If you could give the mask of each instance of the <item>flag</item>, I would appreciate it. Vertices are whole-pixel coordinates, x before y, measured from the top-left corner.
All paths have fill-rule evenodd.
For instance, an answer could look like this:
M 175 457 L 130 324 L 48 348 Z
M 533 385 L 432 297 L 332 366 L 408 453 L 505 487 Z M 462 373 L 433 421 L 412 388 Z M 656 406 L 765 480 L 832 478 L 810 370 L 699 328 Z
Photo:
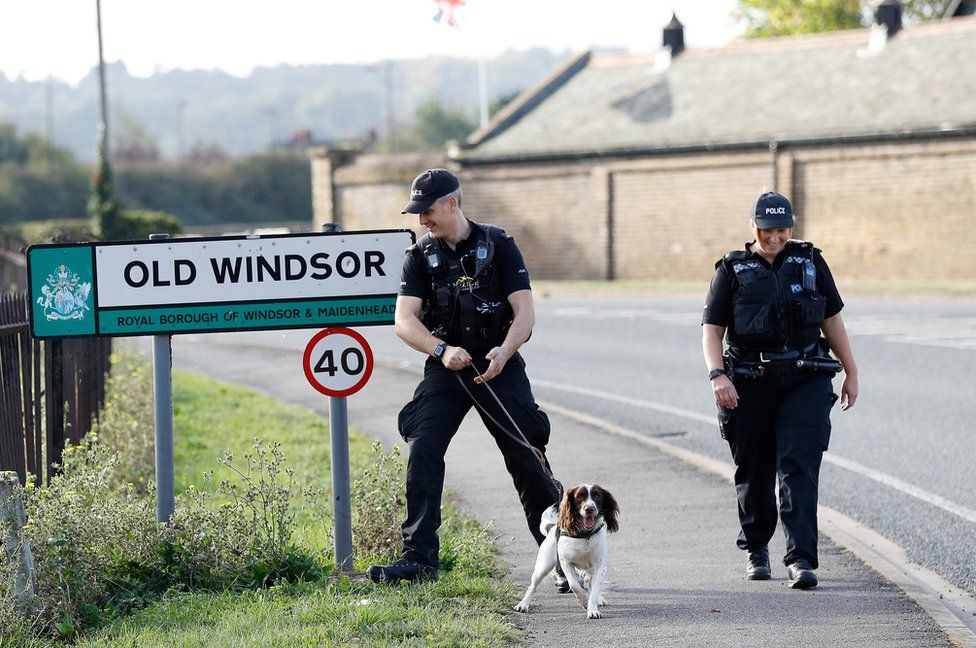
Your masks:
M 434 22 L 439 22 L 455 28 L 459 27 L 458 19 L 459 17 L 459 11 L 465 4 L 466 0 L 434 0 L 437 7 L 437 12 L 433 18 Z

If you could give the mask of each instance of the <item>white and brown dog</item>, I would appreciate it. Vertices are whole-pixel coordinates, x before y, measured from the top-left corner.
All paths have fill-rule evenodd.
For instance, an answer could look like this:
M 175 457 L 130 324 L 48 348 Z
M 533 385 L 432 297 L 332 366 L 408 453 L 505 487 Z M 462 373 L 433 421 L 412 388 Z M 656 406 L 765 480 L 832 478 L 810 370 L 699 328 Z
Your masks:
M 539 528 L 547 536 L 540 546 L 530 584 L 515 611 L 528 612 L 532 596 L 541 582 L 555 567 L 558 560 L 573 592 L 590 619 L 603 617 L 598 607 L 605 604 L 603 590 L 607 569 L 607 532 L 617 532 L 619 507 L 615 499 L 606 489 L 594 484 L 583 484 L 566 490 L 561 501 L 544 511 Z M 578 574 L 583 574 L 585 585 L 579 582 Z

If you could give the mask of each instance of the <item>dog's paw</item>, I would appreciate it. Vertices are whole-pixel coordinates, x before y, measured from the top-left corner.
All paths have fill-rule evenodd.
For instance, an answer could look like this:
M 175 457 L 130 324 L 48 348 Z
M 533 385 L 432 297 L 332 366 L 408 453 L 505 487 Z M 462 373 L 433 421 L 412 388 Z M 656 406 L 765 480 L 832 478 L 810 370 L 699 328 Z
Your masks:
M 587 619 L 598 619 L 603 617 L 602 613 L 597 609 L 593 610 L 587 610 Z
M 518 612 L 527 613 L 529 612 L 529 605 L 524 603 L 520 603 L 514 606 L 514 610 Z

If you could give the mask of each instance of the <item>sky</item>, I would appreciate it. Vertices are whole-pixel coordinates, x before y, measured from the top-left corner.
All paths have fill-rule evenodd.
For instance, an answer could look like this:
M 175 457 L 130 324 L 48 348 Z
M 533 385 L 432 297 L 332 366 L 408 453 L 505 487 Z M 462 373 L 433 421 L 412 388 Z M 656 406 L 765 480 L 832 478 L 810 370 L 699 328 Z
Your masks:
M 356 63 L 430 56 L 492 57 L 507 50 L 546 47 L 558 52 L 614 47 L 637 53 L 653 51 L 660 45 L 661 31 L 674 10 L 684 26 L 687 47 L 712 47 L 728 43 L 742 31 L 729 17 L 736 0 L 467 0 L 460 13 L 458 29 L 434 20 L 439 4 L 431 0 L 102 0 L 101 5 L 105 61 L 123 60 L 130 74 L 141 76 L 176 69 L 218 69 L 243 77 L 257 67 L 291 64 Z M 51 77 L 76 84 L 97 62 L 96 0 L 0 0 L 0 70 L 10 79 L 42 80 Z

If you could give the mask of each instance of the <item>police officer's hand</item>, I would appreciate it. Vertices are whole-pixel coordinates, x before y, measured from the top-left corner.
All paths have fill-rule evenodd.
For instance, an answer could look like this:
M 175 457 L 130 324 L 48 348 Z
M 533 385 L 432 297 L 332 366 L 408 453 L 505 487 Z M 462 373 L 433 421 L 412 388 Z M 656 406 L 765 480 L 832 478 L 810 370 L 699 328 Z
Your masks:
M 471 356 L 463 347 L 448 346 L 445 350 L 442 358 L 442 364 L 447 368 L 454 371 L 458 371 L 471 364 Z
M 734 409 L 738 403 L 738 396 L 737 391 L 731 380 L 726 376 L 720 375 L 711 380 L 711 384 L 716 404 L 727 409 Z
M 490 362 L 488 367 L 481 377 L 476 377 L 475 382 L 479 384 L 492 379 L 500 373 L 508 361 L 515 354 L 501 345 L 490 350 L 485 356 Z
M 841 410 L 845 411 L 853 407 L 857 399 L 858 393 L 858 381 L 856 375 L 846 375 L 842 386 L 841 395 Z

